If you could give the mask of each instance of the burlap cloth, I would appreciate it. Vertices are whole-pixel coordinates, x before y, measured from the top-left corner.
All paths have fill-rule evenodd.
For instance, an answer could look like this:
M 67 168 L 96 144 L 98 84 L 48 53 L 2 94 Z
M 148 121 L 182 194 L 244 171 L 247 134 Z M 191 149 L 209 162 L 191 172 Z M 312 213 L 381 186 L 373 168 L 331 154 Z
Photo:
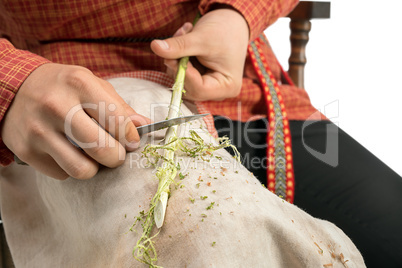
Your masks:
M 295 206 L 283 201 L 263 187 L 256 178 L 222 149 L 213 154 L 209 162 L 184 156 L 180 157 L 182 174 L 187 175 L 172 191 L 168 204 L 165 223 L 155 241 L 158 254 L 158 265 L 166 267 L 365 267 L 363 259 L 351 240 L 335 225 L 312 217 Z M 127 155 L 125 163 L 121 167 L 114 169 L 102 168 L 94 178 L 83 181 L 70 178 L 64 181 L 58 181 L 35 172 L 32 168 L 14 164 L 6 168 L 1 168 L 1 210 L 7 238 L 16 267 L 144 267 L 132 257 L 132 251 L 140 233 L 128 231 L 140 211 L 148 209 L 149 203 L 157 188 L 154 169 L 144 167 L 145 161 L 139 154 L 147 142 L 160 142 L 164 135 L 164 130 L 143 137 L 141 148 Z M 129 78 L 119 78 L 110 80 L 121 96 L 140 113 L 151 117 L 155 121 L 165 119 L 171 91 L 159 85 L 148 81 Z M 201 121 L 181 127 L 180 135 L 188 135 L 189 129 L 196 129 L 200 136 L 208 142 L 216 142 L 205 130 L 199 128 Z M 192 113 L 183 105 L 182 114 L 187 115 Z

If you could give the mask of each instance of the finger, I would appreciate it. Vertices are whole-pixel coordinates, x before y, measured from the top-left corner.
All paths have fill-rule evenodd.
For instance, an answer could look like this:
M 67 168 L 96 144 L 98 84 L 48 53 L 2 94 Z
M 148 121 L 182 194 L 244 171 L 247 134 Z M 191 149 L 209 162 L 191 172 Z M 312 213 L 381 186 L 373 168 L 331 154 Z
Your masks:
M 129 117 L 136 127 L 137 127 L 149 124 L 151 123 L 151 119 L 142 115 L 138 114 L 132 114 L 134 115 L 130 115 Z
M 151 42 L 151 48 L 154 53 L 163 58 L 168 59 L 177 59 L 186 56 L 202 55 L 206 52 L 201 49 L 202 45 L 201 42 L 202 42 L 196 33 L 190 32 L 187 34 L 178 36 L 170 38 L 163 40 L 155 40 Z
M 178 29 L 173 36 L 174 37 L 180 36 L 188 33 L 192 30 L 193 26 L 190 22 L 187 22 L 183 24 L 183 26 Z
M 191 64 L 189 64 L 186 71 L 185 84 L 186 93 L 183 97 L 189 100 L 195 101 L 216 100 L 214 101 L 222 100 L 228 98 L 237 96 L 240 92 L 240 87 L 236 86 L 236 82 L 232 78 L 231 76 L 223 74 L 223 73 L 210 70 L 207 70 L 205 74 L 201 75 L 201 73 Z
M 70 176 L 77 179 L 88 179 L 93 177 L 97 173 L 99 166 L 97 162 L 89 157 L 67 139 L 64 134 L 52 132 L 53 133 L 49 133 L 49 142 L 47 146 L 47 152 L 65 172 Z
M 92 119 L 88 115 L 83 109 L 78 109 L 67 116 L 64 130 L 66 135 L 71 139 L 89 155 L 93 159 L 99 163 L 108 167 L 116 167 L 122 164 L 125 158 L 125 154 L 126 152 L 122 145 Z
M 125 108 L 127 114 L 136 127 L 144 125 L 149 124 L 151 123 L 151 119 L 145 116 L 138 113 L 129 105 L 125 102 L 122 105 L 124 106 L 124 110 Z
M 165 58 L 164 63 L 167 67 L 167 73 L 170 74 L 175 75 L 177 71 L 179 63 L 179 61 L 178 60 L 166 59 Z M 189 64 L 190 64 L 195 68 L 196 68 L 201 75 L 204 75 L 207 71 L 208 69 L 200 63 L 196 57 L 190 57 L 190 61 Z
M 50 155 L 46 154 L 42 154 L 38 155 L 33 155 L 33 157 L 28 160 L 23 160 L 36 170 L 50 177 L 60 180 L 64 180 L 68 178 L 69 176 L 56 162 Z
M 174 78 L 176 73 L 176 68 L 174 67 L 172 67 L 172 65 L 176 65 L 178 64 L 178 60 L 174 60 L 170 59 L 166 60 L 166 58 L 164 62 L 167 67 L 166 72 L 166 73 L 168 76 Z M 191 23 L 187 22 L 184 25 L 178 29 L 173 36 L 174 37 L 180 36 L 186 34 L 192 30 L 193 26 Z
M 131 121 L 135 124 L 136 127 L 152 123 L 150 119 L 141 115 L 137 114 L 130 116 Z M 134 142 L 128 143 L 125 147 L 126 151 L 133 151 L 138 148 L 141 144 L 141 140 L 137 142 L 133 141 Z
M 178 64 L 178 60 L 170 59 L 166 60 L 164 60 L 164 63 L 167 68 L 166 70 L 166 74 L 172 78 L 174 79 L 177 72 Z
M 186 99 L 194 101 L 217 100 L 222 100 L 229 97 L 236 97 L 239 93 L 240 87 L 235 85 L 235 82 L 230 75 L 226 75 L 222 72 L 217 72 L 209 70 L 196 61 L 196 66 L 191 62 L 188 63 L 186 72 L 185 83 L 186 94 L 182 97 Z M 163 61 L 167 68 L 167 73 L 170 74 L 174 77 L 178 68 L 178 60 L 167 59 Z
M 185 86 L 186 92 L 183 96 L 183 98 L 194 101 L 202 101 L 210 98 L 205 97 L 209 94 L 209 91 L 214 91 L 202 87 L 206 86 L 204 84 L 203 78 L 201 74 L 198 70 L 194 68 L 191 62 L 188 62 L 186 73 L 185 82 Z M 165 64 L 170 72 L 176 74 L 178 67 L 178 60 L 164 60 Z M 215 94 L 219 92 L 211 92 Z
M 207 71 L 203 76 L 197 68 L 196 69 L 190 61 L 187 66 L 185 81 L 185 86 L 186 92 L 183 97 L 183 98 L 194 101 L 215 100 L 220 100 L 228 93 L 227 87 L 230 90 L 231 81 L 221 74 L 217 72 Z M 178 64 L 177 60 L 165 60 L 165 64 L 172 73 L 177 73 Z
M 100 82 L 103 88 L 99 90 L 99 85 L 92 83 L 88 85 L 93 90 L 89 90 L 87 95 L 83 98 L 82 102 L 87 105 L 83 105 L 84 111 L 93 118 L 106 130 L 124 146 L 126 146 L 131 143 L 137 143 L 140 138 L 136 129 L 135 124 L 131 121 L 130 116 L 134 115 L 138 115 L 117 93 L 114 89 L 111 84 L 104 80 Z M 137 123 L 147 121 L 144 117 L 144 120 L 137 120 Z

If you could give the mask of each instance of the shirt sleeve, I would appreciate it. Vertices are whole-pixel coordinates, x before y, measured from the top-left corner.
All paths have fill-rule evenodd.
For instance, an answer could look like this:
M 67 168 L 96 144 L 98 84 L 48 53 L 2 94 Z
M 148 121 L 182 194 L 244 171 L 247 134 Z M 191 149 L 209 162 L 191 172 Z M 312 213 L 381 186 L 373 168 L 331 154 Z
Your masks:
M 48 60 L 30 52 L 16 49 L 10 42 L 5 39 L 0 38 L 0 127 L 7 110 L 21 85 L 30 74 L 34 70 L 41 65 L 49 62 Z M 5 166 L 9 164 L 13 161 L 13 154 L 5 145 L 0 136 L 0 165 Z
M 297 4 L 299 0 L 228 0 L 201 0 L 200 2 L 199 9 L 202 15 L 209 11 L 214 4 L 224 4 L 229 5 L 241 13 L 246 20 L 248 24 L 250 31 L 250 40 L 253 40 L 259 36 L 267 27 L 275 22 L 279 18 L 288 14 Z

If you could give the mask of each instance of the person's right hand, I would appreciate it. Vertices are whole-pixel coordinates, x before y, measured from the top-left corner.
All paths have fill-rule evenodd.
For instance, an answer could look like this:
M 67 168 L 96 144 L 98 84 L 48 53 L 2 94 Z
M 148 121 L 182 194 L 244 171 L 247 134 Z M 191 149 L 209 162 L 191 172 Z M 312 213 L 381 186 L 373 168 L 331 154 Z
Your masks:
M 4 143 L 18 158 L 41 172 L 56 179 L 65 179 L 69 176 L 79 179 L 87 179 L 92 177 L 97 173 L 99 164 L 109 167 L 116 167 L 124 162 L 126 150 L 133 150 L 140 140 L 136 127 L 145 124 L 149 123 L 149 119 L 136 113 L 116 92 L 110 83 L 93 75 L 91 71 L 82 67 L 49 63 L 41 66 L 31 73 L 21 86 L 3 120 L 1 134 Z M 75 146 L 67 139 L 66 135 L 83 149 L 85 153 Z M 102 127 L 93 120 L 94 118 Z

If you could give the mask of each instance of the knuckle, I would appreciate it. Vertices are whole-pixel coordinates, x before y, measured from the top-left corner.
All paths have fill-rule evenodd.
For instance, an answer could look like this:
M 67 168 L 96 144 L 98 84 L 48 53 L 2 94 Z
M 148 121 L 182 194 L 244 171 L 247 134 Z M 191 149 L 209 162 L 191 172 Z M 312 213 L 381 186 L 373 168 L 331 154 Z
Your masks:
M 119 141 L 123 141 L 128 140 L 129 142 L 133 140 L 139 140 L 139 136 L 138 135 L 134 124 L 131 119 L 127 114 L 133 113 L 128 109 L 132 109 L 131 108 L 130 106 L 125 107 L 125 105 L 121 104 L 115 113 L 115 114 L 111 119 L 110 117 L 108 122 L 109 126 L 114 126 L 114 135 L 115 139 Z
M 59 96 L 51 93 L 42 98 L 42 103 L 41 107 L 43 110 L 44 114 L 54 116 L 61 119 L 64 118 L 64 114 L 62 106 L 60 103 Z
M 172 39 L 175 40 L 177 48 L 181 51 L 187 51 L 187 47 L 189 47 L 188 41 L 183 37 L 179 37 Z
M 92 74 L 88 69 L 81 67 L 75 67 L 65 71 L 64 78 L 65 82 L 71 87 L 76 89 L 80 91 L 87 91 L 89 88 L 89 82 L 91 79 Z
M 112 84 L 109 82 L 103 79 L 99 78 L 100 83 L 101 83 L 104 88 L 113 91 L 111 92 L 115 92 L 116 91 Z
M 191 91 L 191 97 L 196 100 L 203 100 L 204 96 L 203 92 L 199 91 Z
M 192 99 L 198 101 L 202 101 L 209 100 L 211 99 L 208 93 L 208 91 L 200 90 L 191 90 L 191 92 L 190 94 Z
M 47 131 L 44 126 L 40 123 L 36 121 L 32 121 L 28 123 L 27 124 L 27 129 L 30 137 L 37 140 L 45 140 L 47 135 Z
M 122 147 L 119 142 L 116 141 L 117 145 L 116 144 L 103 147 L 100 146 L 92 149 L 92 158 L 93 158 L 100 163 L 108 167 L 113 168 L 117 167 L 123 164 L 125 159 L 125 151 Z
M 111 157 L 110 151 L 108 149 L 110 148 L 103 146 L 98 146 L 93 148 L 92 147 L 92 152 L 93 158 L 97 160 L 102 161 Z

